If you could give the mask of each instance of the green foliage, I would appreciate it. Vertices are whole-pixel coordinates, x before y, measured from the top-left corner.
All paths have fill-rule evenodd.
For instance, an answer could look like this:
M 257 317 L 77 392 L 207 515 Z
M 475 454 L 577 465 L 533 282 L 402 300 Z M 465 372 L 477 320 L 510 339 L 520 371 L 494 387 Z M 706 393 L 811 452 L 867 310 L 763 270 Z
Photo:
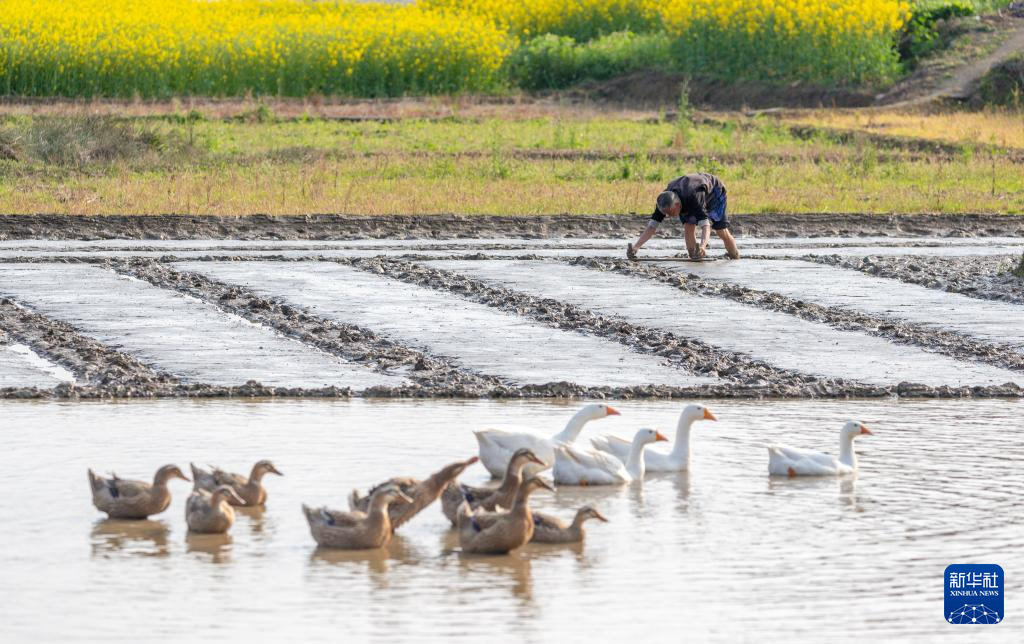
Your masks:
M 584 43 L 577 43 L 572 37 L 547 34 L 532 39 L 513 54 L 509 62 L 510 75 L 514 84 L 529 90 L 553 89 L 564 88 L 585 80 L 603 80 L 641 69 L 665 69 L 671 67 L 671 41 L 664 33 L 636 34 L 627 30 L 599 37 Z
M 975 15 L 976 11 L 973 3 L 967 0 L 944 0 L 939 3 L 922 3 L 915 8 L 911 18 L 903 28 L 898 45 L 900 58 L 908 68 L 915 66 L 918 60 L 945 45 L 947 40 L 939 29 L 940 21 L 946 21 L 954 18 Z
M 978 97 L 982 104 L 995 107 L 1003 107 L 1018 110 L 1024 110 L 1024 54 L 1017 54 L 992 68 L 981 80 L 978 90 Z

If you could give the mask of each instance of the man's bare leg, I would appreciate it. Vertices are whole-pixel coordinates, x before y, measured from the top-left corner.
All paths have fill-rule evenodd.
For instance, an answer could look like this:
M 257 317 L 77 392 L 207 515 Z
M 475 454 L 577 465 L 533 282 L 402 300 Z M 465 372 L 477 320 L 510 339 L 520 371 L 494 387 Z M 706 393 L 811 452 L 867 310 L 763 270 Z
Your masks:
M 717 235 L 723 242 L 726 248 L 728 254 L 731 259 L 740 259 L 740 254 L 735 240 L 728 229 L 715 230 Z
M 684 238 L 688 254 L 691 259 L 697 259 L 701 258 L 703 254 L 696 237 L 696 224 L 684 223 Z

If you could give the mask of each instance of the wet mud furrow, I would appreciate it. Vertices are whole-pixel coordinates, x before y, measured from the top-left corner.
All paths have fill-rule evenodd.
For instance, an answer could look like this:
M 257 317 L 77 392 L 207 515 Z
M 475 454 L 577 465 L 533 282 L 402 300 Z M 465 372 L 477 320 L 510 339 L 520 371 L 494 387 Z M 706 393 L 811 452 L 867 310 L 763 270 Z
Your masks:
M 41 215 L 0 215 L 0 239 L 244 239 L 442 239 L 489 237 L 556 238 L 562 237 L 628 238 L 640 233 L 648 218 L 645 214 L 589 215 L 484 216 L 434 215 L 420 216 L 398 215 L 383 217 L 339 215 L 269 216 L 262 215 L 240 216 L 159 215 L 141 217 L 128 215 L 79 216 Z M 872 215 L 852 213 L 729 215 L 736 232 L 749 235 L 778 236 L 866 235 L 989 236 L 1024 234 L 1024 218 L 999 215 Z
M 190 397 L 349 397 L 353 394 L 348 388 L 328 387 L 309 389 L 265 386 L 253 380 L 238 386 L 217 386 L 205 384 L 184 384 L 171 375 L 157 371 L 133 357 L 82 334 L 69 324 L 32 312 L 8 298 L 0 298 L 0 328 L 4 329 L 9 341 L 16 341 L 31 347 L 36 353 L 72 372 L 78 380 L 78 384 L 62 383 L 52 388 L 30 387 L 0 387 L 0 398 L 110 399 L 115 398 Z
M 414 384 L 404 387 L 375 386 L 367 390 L 366 395 L 383 396 L 441 396 L 460 397 L 513 396 L 515 388 L 504 386 L 497 377 L 476 374 L 460 368 L 441 358 L 430 356 L 382 337 L 367 329 L 326 319 L 292 303 L 263 297 L 244 287 L 221 282 L 195 272 L 184 272 L 153 259 L 111 260 L 108 265 L 117 272 L 144 280 L 156 286 L 178 291 L 213 304 L 221 309 L 277 331 L 311 346 L 382 373 L 403 372 Z
M 179 383 L 174 377 L 157 371 L 133 357 L 109 347 L 80 333 L 70 325 L 34 312 L 18 304 L 9 298 L 0 298 L 0 324 L 9 338 L 29 346 L 36 352 L 73 373 L 82 385 L 60 384 L 51 392 L 58 396 L 83 396 L 126 397 L 151 396 L 153 392 L 176 387 Z M 4 397 L 24 397 L 31 392 L 8 388 Z M 50 395 L 50 390 L 41 390 Z
M 1022 259 L 1020 255 L 1010 256 L 968 256 L 960 257 L 888 256 L 846 257 L 836 255 L 816 255 L 802 258 L 808 261 L 854 270 L 878 277 L 893 279 L 930 288 L 981 299 L 1002 301 L 1015 304 L 1024 304 L 1024 278 L 1015 275 L 1010 272 Z
M 496 286 L 452 272 L 388 258 L 340 260 L 367 271 L 401 281 L 452 293 L 559 329 L 593 334 L 624 345 L 637 352 L 661 357 L 674 366 L 697 374 L 720 377 L 729 383 L 725 386 L 703 388 L 711 395 L 732 396 L 875 396 L 890 395 L 894 392 L 888 387 L 877 387 L 856 382 L 824 378 L 782 369 L 739 353 L 721 349 L 690 338 L 680 337 L 670 332 L 648 328 L 623 320 L 596 314 L 581 307 Z
M 269 300 L 236 285 L 224 284 L 195 273 L 178 271 L 161 263 L 149 260 L 110 261 L 109 266 L 115 270 L 162 287 L 177 290 L 215 304 L 259 324 L 266 324 L 303 341 L 308 341 L 325 350 L 340 349 L 338 345 L 320 336 L 319 329 L 351 329 L 358 333 L 360 343 L 342 349 L 349 354 L 354 351 L 375 352 L 375 359 L 381 363 L 402 364 L 424 372 L 414 387 L 372 387 L 361 392 L 364 397 L 399 397 L 408 396 L 441 397 L 544 398 L 559 397 L 617 398 L 745 397 L 789 394 L 756 387 L 740 387 L 725 391 L 709 386 L 675 387 L 662 385 L 609 387 L 585 386 L 570 382 L 560 382 L 512 386 L 500 383 L 494 378 L 471 374 L 453 367 L 447 362 L 398 345 L 357 327 L 335 323 L 308 314 L 291 304 Z M 305 395 L 301 389 L 276 395 Z M 339 263 L 355 265 L 352 261 L 339 259 Z M 791 395 L 807 395 L 806 389 Z
M 839 330 L 861 332 L 888 340 L 894 343 L 915 346 L 960 360 L 972 360 L 1003 368 L 1024 371 L 1024 357 L 1014 345 L 979 340 L 954 332 L 941 330 L 902 320 L 880 317 L 839 307 L 826 306 L 789 297 L 778 293 L 754 289 L 720 280 L 711 280 L 660 267 L 621 260 L 606 260 L 576 258 L 569 263 L 599 270 L 604 270 L 651 279 L 661 284 L 668 284 L 690 294 L 721 297 L 768 310 L 789 314 L 811 322 L 822 323 Z

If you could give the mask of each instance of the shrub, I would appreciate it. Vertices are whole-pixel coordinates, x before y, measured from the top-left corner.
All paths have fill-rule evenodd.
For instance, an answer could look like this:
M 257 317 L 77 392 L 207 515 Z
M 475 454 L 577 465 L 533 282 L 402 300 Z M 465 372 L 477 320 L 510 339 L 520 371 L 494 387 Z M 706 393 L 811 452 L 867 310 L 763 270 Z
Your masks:
M 584 43 L 577 43 L 572 37 L 547 34 L 533 39 L 520 48 L 510 59 L 509 66 L 512 82 L 529 90 L 563 88 L 585 80 L 603 80 L 641 69 L 664 68 L 671 67 L 671 41 L 664 33 L 638 34 L 625 31 L 613 33 Z
M 947 21 L 954 18 L 975 15 L 975 9 L 973 3 L 966 0 L 947 0 L 937 4 L 923 3 L 916 7 L 910 19 L 903 28 L 899 38 L 898 49 L 901 61 L 908 67 L 914 67 L 919 59 L 946 45 L 948 40 L 938 28 L 941 21 Z
M 983 105 L 1012 108 L 1019 110 L 1024 109 L 1024 55 L 1018 54 L 993 67 L 982 79 L 978 88 L 978 98 Z

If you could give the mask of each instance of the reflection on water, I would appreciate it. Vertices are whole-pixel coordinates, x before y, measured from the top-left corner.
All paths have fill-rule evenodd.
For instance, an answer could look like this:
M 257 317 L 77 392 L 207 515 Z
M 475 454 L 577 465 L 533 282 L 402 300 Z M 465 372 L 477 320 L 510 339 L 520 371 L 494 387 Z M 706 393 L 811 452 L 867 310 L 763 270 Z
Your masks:
M 187 552 L 208 555 L 208 560 L 214 563 L 225 563 L 230 561 L 233 541 L 231 534 L 207 534 L 188 532 L 185 538 Z
M 169 525 L 163 521 L 151 520 L 134 521 L 115 519 L 100 519 L 93 524 L 91 535 L 92 553 L 94 557 L 127 556 L 165 556 L 169 554 L 168 543 Z
M 710 401 L 719 423 L 694 428 L 691 472 L 649 475 L 643 483 L 619 487 L 566 487 L 533 495 L 533 506 L 569 521 L 580 506 L 593 504 L 610 523 L 588 522 L 585 544 L 533 544 L 502 558 L 463 555 L 448 522 L 434 506 L 403 527 L 386 548 L 358 553 L 316 548 L 299 504 L 345 508 L 347 493 L 396 475 L 422 476 L 444 463 L 475 454 L 474 428 L 515 423 L 554 432 L 577 405 L 561 401 L 203 401 L 97 403 L 1 402 L 0 489 L 16 491 L 0 496 L 0 564 L 7 585 L 20 589 L 0 601 L 0 635 L 6 640 L 93 640 L 100 628 L 105 642 L 194 641 L 198 629 L 220 639 L 345 639 L 395 642 L 645 640 L 796 642 L 930 641 L 957 636 L 942 619 L 941 574 L 948 563 L 993 562 L 1008 573 L 1007 611 L 1024 615 L 1024 498 L 1024 444 L 1020 435 L 1023 404 L 1013 401 Z M 266 508 L 236 508 L 237 520 L 229 535 L 189 535 L 184 521 L 185 483 L 173 483 L 171 509 L 144 522 L 103 520 L 93 508 L 83 473 L 87 466 L 141 477 L 164 463 L 218 462 L 228 457 L 244 461 L 272 457 L 290 476 L 266 481 L 271 496 Z M 877 433 L 856 443 L 862 470 L 856 478 L 790 479 L 767 476 L 766 442 L 833 451 L 839 426 L 850 417 L 865 421 Z M 623 414 L 588 426 L 583 437 L 603 431 L 629 436 L 636 427 L 672 424 L 681 402 L 613 401 Z M 1023 640 L 1024 621 L 1008 619 L 998 627 L 970 633 L 971 642 Z M 110 597 L 122 598 L 133 620 L 109 620 Z M 464 477 L 473 485 L 489 480 L 482 466 L 473 466 Z M 61 463 L 48 478 L 35 476 L 41 463 Z

